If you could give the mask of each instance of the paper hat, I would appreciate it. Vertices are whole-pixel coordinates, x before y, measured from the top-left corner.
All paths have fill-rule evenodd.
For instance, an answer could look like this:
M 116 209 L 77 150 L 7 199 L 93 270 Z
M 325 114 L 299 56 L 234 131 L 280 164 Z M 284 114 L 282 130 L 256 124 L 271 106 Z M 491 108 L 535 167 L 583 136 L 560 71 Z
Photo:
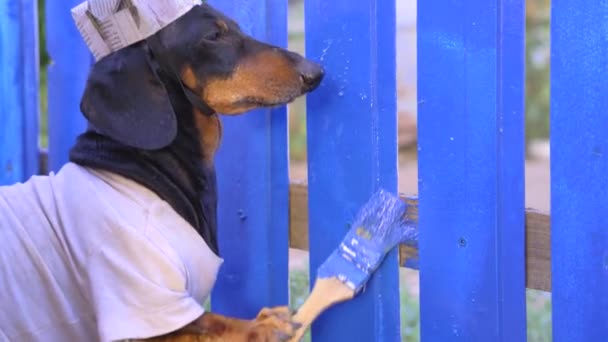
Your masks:
M 127 46 L 147 38 L 151 36 L 186 13 L 195 6 L 201 4 L 201 0 L 88 0 L 71 9 L 71 14 L 82 37 L 97 61 L 109 54 Z

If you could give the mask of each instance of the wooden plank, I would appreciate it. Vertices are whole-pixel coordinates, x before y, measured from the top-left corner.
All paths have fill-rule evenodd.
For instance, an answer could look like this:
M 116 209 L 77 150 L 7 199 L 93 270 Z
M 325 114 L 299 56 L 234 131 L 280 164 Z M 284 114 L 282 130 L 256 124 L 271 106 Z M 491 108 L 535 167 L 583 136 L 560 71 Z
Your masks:
M 291 248 L 303 250 L 309 250 L 308 217 L 308 190 L 305 183 L 292 183 L 290 187 L 289 220 L 289 244 Z
M 427 0 L 418 2 L 418 180 L 419 190 L 421 339 L 433 341 L 523 341 L 526 337 L 525 280 L 524 153 L 524 20 L 525 8 L 523 0 L 474 0 L 462 1 Z M 460 204 L 466 204 L 469 210 L 464 210 Z
M 551 292 L 551 281 L 550 218 L 550 214 L 532 209 L 526 209 L 525 213 L 526 221 L 526 288 Z M 307 185 L 303 183 L 292 183 L 290 189 L 290 248 L 305 250 L 309 250 L 308 239 L 308 198 Z M 399 253 L 399 264 L 404 267 L 418 269 L 418 247 L 401 245 Z M 418 223 L 418 202 L 416 196 L 401 196 L 409 204 L 408 211 L 408 218 L 414 222 Z
M 31 0 L 5 0 L 0 5 L 0 102 L 1 106 L 0 113 L 0 185 L 6 185 L 25 180 L 37 172 L 37 164 L 39 99 L 38 92 L 39 74 L 37 8 L 37 1 Z
M 216 160 L 219 198 L 218 215 L 220 253 L 225 261 L 211 297 L 213 311 L 236 317 L 253 318 L 262 307 L 288 304 L 288 222 L 289 196 L 287 120 L 286 106 L 274 109 L 260 110 L 237 117 L 222 117 L 223 127 L 223 138 Z M 235 19 L 246 33 L 277 46 L 287 46 L 287 2 L 280 0 L 213 0 L 209 4 Z
M 551 246 L 550 237 L 551 239 L 550 216 L 546 213 L 537 211 L 529 208 L 526 212 L 526 288 L 536 289 L 551 292 Z
M 397 191 L 396 82 L 395 29 L 395 0 L 360 0 L 355 3 L 351 0 L 306 0 L 305 6 L 306 53 L 311 58 L 321 62 L 326 71 L 326 76 L 319 89 L 307 96 L 307 143 L 310 223 L 310 269 L 315 270 L 337 246 L 349 228 L 349 224 L 360 207 L 379 186 L 392 191 Z M 400 341 L 398 274 L 397 254 L 394 250 L 367 285 L 366 291 L 352 301 L 333 307 L 320 316 L 312 326 L 312 340 L 317 342 L 330 341 Z
M 79 4 L 82 0 L 46 0 L 45 4 L 47 49 L 51 62 L 48 68 L 48 105 L 49 171 L 58 171 L 68 160 L 69 151 L 78 135 L 86 129 L 86 121 L 80 110 L 80 102 L 90 67 L 94 60 L 83 39 L 80 35 L 71 16 L 71 8 Z
M 608 98 L 605 93 L 608 88 L 608 39 L 608 27 L 605 23 L 608 16 L 608 1 L 573 1 L 553 0 L 552 4 L 551 27 L 551 155 L 552 253 L 552 285 L 553 339 L 557 342 L 608 341 L 608 216 L 605 211 L 608 200 Z

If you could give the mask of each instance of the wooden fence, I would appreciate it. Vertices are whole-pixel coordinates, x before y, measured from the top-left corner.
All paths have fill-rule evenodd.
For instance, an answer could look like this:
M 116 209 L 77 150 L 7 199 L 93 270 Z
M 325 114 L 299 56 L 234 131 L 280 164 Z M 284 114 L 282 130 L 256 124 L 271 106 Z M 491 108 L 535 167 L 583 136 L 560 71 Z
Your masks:
M 419 223 L 419 247 L 403 247 L 391 254 L 360 297 L 327 311 L 313 326 L 313 341 L 400 341 L 398 264 L 420 269 L 421 340 L 427 341 L 524 341 L 526 337 L 525 287 L 552 291 L 554 341 L 608 342 L 608 69 L 608 2 L 553 0 L 551 38 L 551 216 L 524 208 L 524 43 L 524 0 L 425 0 L 418 3 L 417 36 L 418 79 L 419 197 L 408 197 L 412 217 Z M 288 303 L 288 246 L 310 250 L 310 267 L 313 271 L 340 242 L 355 212 L 378 186 L 397 191 L 395 17 L 395 0 L 305 0 L 306 54 L 324 65 L 328 74 L 319 89 L 307 97 L 308 185 L 290 184 L 288 170 L 287 108 L 259 111 L 251 115 L 223 119 L 225 131 L 218 157 L 220 242 L 226 261 L 212 296 L 213 311 L 249 318 L 261 307 Z M 77 106 L 92 59 L 73 24 L 68 10 L 81 0 L 46 0 L 47 47 L 52 63 L 48 69 L 49 151 L 45 167 L 40 167 L 38 141 L 39 83 L 36 0 L 3 0 L 0 9 L 0 184 L 8 184 L 27 179 L 31 174 L 60 169 L 75 138 L 86 126 Z M 209 2 L 239 21 L 244 30 L 261 39 L 283 46 L 287 43 L 287 0 L 215 0 Z

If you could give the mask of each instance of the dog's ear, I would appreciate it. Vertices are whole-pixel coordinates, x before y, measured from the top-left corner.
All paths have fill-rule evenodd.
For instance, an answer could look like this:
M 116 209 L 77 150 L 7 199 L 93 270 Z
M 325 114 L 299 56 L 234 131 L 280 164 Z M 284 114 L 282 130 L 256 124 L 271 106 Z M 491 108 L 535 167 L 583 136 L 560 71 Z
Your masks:
M 132 147 L 149 150 L 163 148 L 173 141 L 177 133 L 177 123 L 175 114 L 166 90 L 157 73 L 158 64 L 154 62 L 145 42 L 140 42 L 109 55 L 95 64 L 90 73 L 80 105 L 81 111 L 91 124 L 102 133 L 117 141 Z

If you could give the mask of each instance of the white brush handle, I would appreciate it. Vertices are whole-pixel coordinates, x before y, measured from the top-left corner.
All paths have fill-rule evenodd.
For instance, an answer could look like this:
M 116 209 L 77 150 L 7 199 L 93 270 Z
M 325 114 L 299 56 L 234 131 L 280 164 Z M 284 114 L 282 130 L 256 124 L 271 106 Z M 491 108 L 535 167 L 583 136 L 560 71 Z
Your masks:
M 295 342 L 299 341 L 312 323 L 320 314 L 332 305 L 354 298 L 355 291 L 336 278 L 332 277 L 317 279 L 312 291 L 306 300 L 293 317 L 293 321 L 302 324 L 293 337 L 288 342 Z

